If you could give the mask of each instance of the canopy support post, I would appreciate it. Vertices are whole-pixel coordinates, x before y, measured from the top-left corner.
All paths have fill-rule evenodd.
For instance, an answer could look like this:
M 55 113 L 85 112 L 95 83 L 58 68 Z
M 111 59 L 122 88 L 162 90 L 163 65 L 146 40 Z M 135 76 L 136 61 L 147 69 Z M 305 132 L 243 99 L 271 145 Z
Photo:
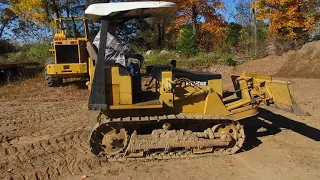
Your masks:
M 99 41 L 98 57 L 95 66 L 95 70 L 92 87 L 90 94 L 89 100 L 88 107 L 91 110 L 106 110 L 108 106 L 107 105 L 106 98 L 105 69 L 104 71 L 105 65 L 105 53 L 107 38 L 108 22 L 107 18 L 102 18 L 101 21 L 100 42 Z

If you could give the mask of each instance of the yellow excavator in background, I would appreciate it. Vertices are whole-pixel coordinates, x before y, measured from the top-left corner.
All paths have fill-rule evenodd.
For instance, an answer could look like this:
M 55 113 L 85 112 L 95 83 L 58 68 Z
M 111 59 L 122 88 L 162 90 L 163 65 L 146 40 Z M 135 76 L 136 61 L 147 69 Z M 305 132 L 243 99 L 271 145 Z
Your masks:
M 89 79 L 93 71 L 89 70 L 94 68 L 94 59 L 90 58 L 86 48 L 86 44 L 88 40 L 88 30 L 87 19 L 83 17 L 64 17 L 56 20 L 56 32 L 54 35 L 53 48 L 49 50 L 53 53 L 53 57 L 48 59 L 45 66 L 45 73 L 46 85 L 50 87 L 60 86 L 63 82 L 63 78 L 81 77 Z M 87 83 L 88 86 L 91 83 Z
M 299 114 L 303 113 L 294 101 L 291 94 L 292 83 L 284 81 L 273 80 L 271 76 L 250 74 L 243 73 L 239 76 L 232 76 L 235 89 L 233 92 L 225 93 L 222 88 L 222 81 L 221 74 L 189 71 L 169 65 L 154 65 L 146 67 L 146 74 L 144 78 L 150 81 L 138 97 L 133 94 L 133 87 L 142 85 L 133 83 L 130 73 L 124 68 L 115 66 L 113 61 L 105 61 L 105 48 L 108 23 L 111 20 L 157 17 L 169 14 L 177 9 L 176 5 L 170 2 L 147 1 L 139 2 L 103 3 L 90 5 L 85 12 L 89 20 L 101 22 L 101 35 L 99 51 L 96 55 L 98 59 L 96 63 L 88 105 L 88 109 L 101 111 L 90 135 L 90 145 L 92 153 L 98 156 L 105 156 L 108 160 L 121 161 L 129 158 L 154 159 L 165 159 L 185 157 L 193 157 L 214 154 L 222 155 L 236 153 L 243 145 L 246 137 L 241 120 L 258 114 L 260 104 L 273 105 L 284 110 Z

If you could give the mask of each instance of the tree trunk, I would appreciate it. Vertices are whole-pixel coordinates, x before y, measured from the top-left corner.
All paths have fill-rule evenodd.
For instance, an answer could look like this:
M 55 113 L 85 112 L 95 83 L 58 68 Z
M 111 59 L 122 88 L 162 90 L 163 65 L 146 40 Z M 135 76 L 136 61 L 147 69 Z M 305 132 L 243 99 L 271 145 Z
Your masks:
M 193 5 L 192 8 L 192 22 L 193 34 L 196 46 L 197 49 L 197 43 L 198 45 L 197 40 L 197 18 L 198 14 L 196 5 Z
M 45 1 L 45 3 L 44 7 L 47 17 L 51 17 L 50 16 L 49 9 L 49 5 L 48 1 Z M 52 19 L 48 18 L 47 21 L 48 24 L 50 28 L 49 28 L 52 34 L 54 35 L 55 31 L 55 30 L 51 25 L 50 27 L 51 20 Z
M 50 1 L 53 3 L 53 11 L 54 15 L 53 13 L 54 19 L 55 20 L 59 18 L 59 10 L 57 5 L 55 1 L 55 0 Z
M 161 39 L 162 45 L 161 43 L 163 49 L 165 46 L 165 25 L 162 21 L 161 32 L 162 30 L 161 35 Z
M 2 24 L 2 26 L 0 30 L 0 38 L 2 38 L 3 33 L 6 26 L 5 24 Z
M 66 11 L 67 17 L 70 17 L 70 12 L 69 5 L 69 1 L 67 0 L 66 5 Z
M 254 44 L 254 56 L 256 57 L 258 53 L 257 37 L 257 28 L 256 17 L 256 13 L 254 8 L 252 8 L 252 26 L 253 30 Z M 252 0 L 252 5 L 254 2 L 254 0 Z
M 276 55 L 277 53 L 276 37 L 273 37 L 272 33 L 271 35 L 270 33 L 267 41 L 267 54 L 270 55 Z M 273 23 L 271 19 L 270 19 L 268 23 L 269 23 L 269 27 L 272 27 L 272 23 Z M 271 10 L 272 12 L 272 9 Z
M 158 38 L 157 41 L 157 49 L 160 50 L 162 49 L 162 31 L 161 28 L 162 30 L 161 25 L 160 23 L 157 23 Z
M 44 8 L 47 16 L 50 17 L 49 8 L 49 6 L 48 1 L 45 1 L 45 5 Z M 48 19 L 48 23 L 49 25 L 51 21 L 49 17 Z
M 2 22 L 2 27 L 0 29 L 0 38 L 2 38 L 3 33 L 5 28 L 6 28 L 9 23 L 9 20 L 4 20 L 3 24 Z

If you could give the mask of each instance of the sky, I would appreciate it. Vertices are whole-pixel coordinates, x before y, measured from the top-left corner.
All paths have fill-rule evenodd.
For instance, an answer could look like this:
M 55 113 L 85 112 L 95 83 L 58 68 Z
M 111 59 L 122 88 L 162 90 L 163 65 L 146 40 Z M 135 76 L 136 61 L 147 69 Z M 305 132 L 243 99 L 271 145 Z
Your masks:
M 222 2 L 223 2 L 225 6 L 225 10 L 224 10 L 221 12 L 224 16 L 226 21 L 229 22 L 233 22 L 234 20 L 233 15 L 237 14 L 236 13 L 236 8 L 235 8 L 238 3 L 242 1 L 249 1 L 247 0 L 222 0 Z

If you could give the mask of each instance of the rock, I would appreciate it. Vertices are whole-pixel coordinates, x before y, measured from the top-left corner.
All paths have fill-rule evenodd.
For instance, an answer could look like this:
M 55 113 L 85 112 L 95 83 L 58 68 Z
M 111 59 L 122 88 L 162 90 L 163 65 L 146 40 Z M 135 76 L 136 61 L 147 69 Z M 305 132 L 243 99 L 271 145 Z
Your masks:
M 164 55 L 165 54 L 169 54 L 170 52 L 166 50 L 162 50 L 161 49 L 160 54 Z
M 84 180 L 89 176 L 84 175 L 83 174 L 80 178 L 80 180 Z
M 154 52 L 153 50 L 148 50 L 145 55 L 145 56 L 149 56 L 155 53 Z

